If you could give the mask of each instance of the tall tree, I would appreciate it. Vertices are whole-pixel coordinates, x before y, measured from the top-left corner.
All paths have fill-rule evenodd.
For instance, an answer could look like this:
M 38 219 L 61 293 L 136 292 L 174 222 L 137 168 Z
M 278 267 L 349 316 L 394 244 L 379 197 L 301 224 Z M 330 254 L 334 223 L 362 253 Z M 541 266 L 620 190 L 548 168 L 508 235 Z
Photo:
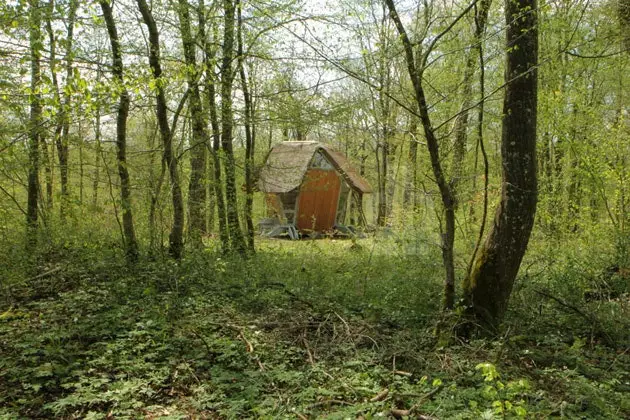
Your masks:
M 529 241 L 535 215 L 537 198 L 536 132 L 537 122 L 537 71 L 538 49 L 537 7 L 536 0 L 507 0 L 505 10 L 507 28 L 506 35 L 506 87 L 503 106 L 501 153 L 503 171 L 501 201 L 496 212 L 493 226 L 475 261 L 472 271 L 464 282 L 464 291 L 469 313 L 480 326 L 494 332 L 505 314 L 514 282 Z
M 212 136 L 212 147 L 207 147 L 211 154 L 212 187 L 213 197 L 216 202 L 219 233 L 223 249 L 226 253 L 230 248 L 230 241 L 227 223 L 227 218 L 225 204 L 220 154 L 220 138 L 221 134 L 216 102 L 216 88 L 217 78 L 214 71 L 217 52 L 213 40 L 218 40 L 218 25 L 214 19 L 211 28 L 212 30 L 212 39 L 210 39 L 210 34 L 206 34 L 206 13 L 204 0 L 199 0 L 198 14 L 199 32 L 199 37 L 203 44 L 205 72 L 205 93 L 206 113 L 209 114 Z
M 455 197 L 457 206 L 460 199 L 460 192 L 458 187 L 462 178 L 467 141 L 467 133 L 469 117 L 469 113 L 473 96 L 473 77 L 478 56 L 479 49 L 483 40 L 487 18 L 492 0 L 480 0 L 479 5 L 475 7 L 475 29 L 473 39 L 473 44 L 467 53 L 466 64 L 463 77 L 461 94 L 462 100 L 460 111 L 455 119 L 454 128 L 453 163 L 452 168 L 451 183 Z
M 240 225 L 238 213 L 237 193 L 235 171 L 236 167 L 233 150 L 233 124 L 232 91 L 234 75 L 233 63 L 234 59 L 234 38 L 235 2 L 231 0 L 223 0 L 224 12 L 224 26 L 223 51 L 221 70 L 221 145 L 225 160 L 226 190 L 226 200 L 228 228 L 230 238 L 231 248 L 238 252 L 245 253 L 246 247 Z
M 32 249 L 37 243 L 38 211 L 39 177 L 39 142 L 42 125 L 42 107 L 40 90 L 41 82 L 41 52 L 42 48 L 40 0 L 29 0 L 29 40 L 31 67 L 30 99 L 29 140 L 29 158 L 27 212 L 27 246 Z
M 442 233 L 442 256 L 445 269 L 444 308 L 449 309 L 454 308 L 455 295 L 454 239 L 455 235 L 455 201 L 452 189 L 447 180 L 442 166 L 438 140 L 432 124 L 422 81 L 422 72 L 427 59 L 432 50 L 429 48 L 424 54 L 419 66 L 417 64 L 412 43 L 394 5 L 393 0 L 384 0 L 389 10 L 391 18 L 394 22 L 399 34 L 404 49 L 407 68 L 414 90 L 414 96 L 418 109 L 421 123 L 423 127 L 429 153 L 433 174 L 439 190 L 444 211 L 445 226 Z M 456 19 L 445 31 L 433 39 L 432 46 L 458 21 Z
M 244 101 L 244 125 L 246 141 L 245 172 L 245 187 L 246 193 L 244 217 L 245 215 L 247 247 L 250 252 L 254 252 L 254 226 L 252 218 L 254 191 L 254 173 L 255 131 L 253 115 L 253 109 L 252 96 L 250 92 L 248 79 L 245 69 L 245 60 L 243 46 L 243 34 L 242 1 L 237 1 L 237 20 L 238 24 L 237 31 L 238 44 L 237 48 L 238 62 L 238 66 Z
M 118 170 L 120 181 L 121 202 L 124 238 L 125 249 L 127 257 L 130 262 L 136 262 L 138 255 L 138 248 L 133 221 L 131 195 L 131 185 L 127 164 L 126 154 L 127 136 L 127 121 L 129 112 L 130 100 L 128 92 L 124 85 L 123 64 L 120 42 L 111 6 L 109 0 L 99 0 L 109 36 L 112 54 L 112 71 L 116 82 L 115 88 L 119 93 L 119 101 L 117 113 L 116 140 Z
M 183 250 L 184 206 L 178 170 L 178 157 L 173 153 L 171 128 L 168 121 L 168 110 L 165 92 L 165 81 L 163 77 L 160 56 L 160 45 L 158 28 L 146 0 L 136 0 L 145 24 L 149 32 L 149 63 L 155 84 L 156 98 L 156 113 L 160 134 L 163 144 L 164 159 L 168 168 L 170 178 L 173 210 L 173 222 L 169 236 L 169 252 L 175 258 L 181 258 Z
M 53 29 L 53 21 L 55 13 L 55 1 L 51 0 L 47 5 L 46 16 L 46 27 L 49 38 L 50 64 L 51 79 L 53 86 L 54 101 L 56 105 L 56 126 L 54 132 L 53 141 L 56 146 L 59 164 L 61 192 L 60 209 L 60 220 L 65 220 L 69 203 L 69 139 L 70 117 L 69 111 L 72 89 L 71 84 L 73 73 L 73 60 L 72 49 L 74 34 L 74 26 L 78 4 L 76 0 L 70 1 L 69 6 L 66 38 L 64 44 L 66 48 L 65 61 L 66 76 L 63 90 L 60 86 L 57 70 L 57 59 L 56 55 L 57 47 L 60 43 Z
M 206 159 L 206 148 L 208 139 L 199 86 L 200 72 L 197 65 L 196 54 L 196 43 L 191 30 L 189 6 L 188 0 L 179 0 L 177 9 L 180 23 L 180 29 L 186 66 L 186 75 L 189 92 L 189 107 L 191 118 L 192 137 L 190 146 L 191 162 L 191 169 L 188 198 L 189 226 L 188 236 L 192 245 L 196 247 L 202 246 L 202 235 L 206 230 L 206 190 L 205 181 Z
M 74 69 L 73 43 L 74 41 L 74 29 L 78 4 L 77 0 L 70 0 L 66 27 L 67 29 L 65 43 L 65 68 L 66 72 L 65 81 L 65 86 L 62 96 L 55 67 L 55 51 L 56 47 L 59 43 L 53 32 L 52 21 L 55 6 L 53 0 L 49 4 L 49 12 L 47 16 L 47 27 L 49 34 L 50 42 L 51 68 L 51 74 L 55 92 L 55 97 L 58 109 L 57 114 L 57 124 L 54 141 L 56 145 L 59 163 L 61 192 L 60 207 L 60 217 L 63 223 L 67 215 L 69 203 L 69 167 L 70 111 L 73 73 Z

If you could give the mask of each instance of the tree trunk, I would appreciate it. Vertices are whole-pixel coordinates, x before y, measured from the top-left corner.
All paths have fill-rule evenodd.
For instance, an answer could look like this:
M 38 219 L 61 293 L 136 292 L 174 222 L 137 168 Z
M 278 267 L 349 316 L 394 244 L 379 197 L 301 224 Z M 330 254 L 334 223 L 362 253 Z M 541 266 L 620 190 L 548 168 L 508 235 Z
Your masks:
M 50 63 L 51 81 L 53 85 L 53 92 L 55 103 L 57 107 L 55 122 L 56 123 L 54 133 L 51 141 L 52 145 L 51 162 L 51 179 L 54 175 L 54 170 L 52 166 L 54 159 L 55 146 L 58 150 L 61 146 L 61 136 L 63 125 L 63 109 L 56 67 L 56 49 L 57 41 L 55 37 L 52 25 L 52 20 L 54 12 L 54 1 L 50 1 L 47 6 L 46 11 L 46 28 L 49 39 L 49 57 Z M 60 156 L 59 161 L 62 167 L 62 159 Z M 53 201 L 51 199 L 51 211 Z
M 199 73 L 197 69 L 195 40 L 191 32 L 189 5 L 187 0 L 179 0 L 179 6 L 178 11 L 185 61 L 188 69 L 186 73 L 190 96 L 189 106 L 191 117 L 192 136 L 190 149 L 191 157 L 191 169 L 188 200 L 189 220 L 189 229 L 188 236 L 192 245 L 196 247 L 203 247 L 202 236 L 206 231 L 206 194 L 205 179 L 207 136 L 198 79 Z
M 224 252 L 230 251 L 230 244 L 224 198 L 220 155 L 220 127 L 218 117 L 216 102 L 216 79 L 214 71 L 214 63 L 216 55 L 216 51 L 207 37 L 205 33 L 205 8 L 204 1 L 200 0 L 199 4 L 198 15 L 200 37 L 204 43 L 204 59 L 206 70 L 206 102 L 207 110 L 209 114 L 212 133 L 212 146 L 211 150 L 213 176 L 212 185 L 216 202 L 219 231 L 222 247 Z M 213 32 L 213 39 L 218 40 L 218 25 L 214 22 L 212 26 Z
M 253 124 L 253 110 L 252 97 L 250 93 L 244 65 L 243 39 L 242 8 L 240 1 L 237 0 L 237 19 L 238 25 L 237 29 L 238 47 L 238 64 L 244 100 L 244 125 L 246 141 L 245 172 L 245 183 L 246 195 L 244 212 L 246 224 L 246 231 L 247 247 L 250 252 L 255 252 L 254 239 L 254 235 L 255 231 L 252 217 L 254 190 L 254 181 L 253 177 L 254 165 L 255 139 L 255 134 Z
M 124 86 L 122 53 L 113 15 L 109 0 L 99 0 L 106 24 L 110 41 L 112 53 L 112 70 L 119 94 L 119 102 L 117 115 L 116 138 L 118 170 L 121 186 L 121 203 L 125 250 L 128 261 L 134 263 L 138 257 L 138 246 L 135 234 L 132 211 L 130 178 L 127 167 L 126 152 L 127 121 L 129 112 L 130 101 L 128 93 Z
M 53 203 L 53 162 L 48 149 L 48 145 L 46 140 L 43 134 L 39 140 L 41 144 L 41 148 L 43 161 L 45 166 L 44 170 L 46 186 L 46 200 L 45 204 L 46 212 L 46 217 L 50 219 L 50 213 L 52 209 Z
M 38 0 L 29 0 L 29 41 L 31 65 L 29 136 L 29 163 L 27 197 L 27 231 L 26 236 L 28 249 L 33 250 L 37 245 L 39 176 L 39 143 L 42 120 L 42 110 L 41 95 L 38 91 L 41 84 L 41 51 L 42 47 L 40 5 Z
M 622 45 L 623 50 L 630 55 L 630 0 L 618 0 L 618 15 L 620 22 Z
M 491 0 L 480 0 L 480 9 L 476 12 L 475 21 L 476 19 L 475 32 L 473 40 L 474 45 L 469 49 L 462 83 L 463 87 L 461 95 L 462 99 L 461 109 L 455 120 L 454 126 L 455 138 L 453 150 L 453 160 L 451 185 L 455 199 L 455 204 L 457 207 L 461 198 L 461 193 L 458 189 L 462 178 L 467 141 L 467 132 L 469 117 L 469 112 L 471 105 L 473 94 L 473 77 L 478 54 L 478 47 L 483 41 L 483 35 L 491 2 Z
M 415 210 L 417 202 L 417 152 L 418 148 L 417 133 L 417 119 L 415 116 L 411 116 L 409 127 L 409 139 L 410 144 L 408 149 L 407 164 L 403 197 L 403 205 L 406 210 L 410 206 Z
M 231 248 L 240 253 L 245 252 L 246 248 L 239 220 L 235 172 L 236 168 L 232 142 L 233 121 L 232 98 L 233 70 L 232 61 L 233 62 L 235 3 L 231 0 L 224 0 L 224 28 L 223 53 L 221 71 L 221 146 L 224 153 L 226 182 L 226 198 L 228 229 L 230 240 Z
M 537 200 L 536 145 L 537 91 L 537 56 L 538 52 L 537 29 L 537 9 L 536 0 L 507 0 L 505 13 L 507 24 L 507 55 L 505 76 L 507 84 L 503 108 L 502 152 L 503 174 L 501 202 L 496 212 L 493 226 L 475 262 L 471 273 L 464 281 L 465 298 L 468 306 L 467 311 L 477 325 L 489 332 L 495 332 L 506 311 L 513 284 L 528 243 L 534 220 Z
M 152 14 L 145 0 L 136 0 L 144 22 L 147 26 L 149 33 L 149 62 L 155 83 L 156 97 L 156 115 L 164 149 L 164 159 L 168 168 L 171 184 L 173 212 L 173 223 L 169 237 L 169 252 L 175 259 L 180 259 L 183 252 L 184 211 L 182 194 L 178 171 L 178 158 L 173 154 L 172 143 L 172 135 L 168 120 L 164 81 L 162 77 L 162 70 L 160 62 L 160 46 L 158 29 Z
M 60 217 L 63 223 L 67 215 L 69 203 L 69 177 L 68 173 L 69 169 L 69 140 L 70 118 L 70 109 L 71 95 L 65 92 L 61 106 L 62 130 L 57 142 L 58 155 L 60 166 L 60 182 L 61 188 L 60 211 Z M 77 0 L 71 0 L 69 4 L 69 11 L 67 28 L 66 49 L 66 87 L 71 82 L 73 74 L 73 55 L 72 48 L 73 42 L 74 26 L 78 4 Z
M 98 193 L 100 181 L 100 159 L 102 145 L 101 140 L 101 108 L 99 103 L 96 107 L 95 124 L 95 147 L 94 170 L 92 205 L 93 209 L 96 210 L 98 206 Z M 100 82 L 101 78 L 101 73 L 100 68 L 97 72 L 97 81 Z
M 405 58 L 409 75 L 413 85 L 415 97 L 418 107 L 420 119 L 423 127 L 429 153 L 433 174 L 439 189 L 444 211 L 445 225 L 442 229 L 442 257 L 445 270 L 444 301 L 442 306 L 446 309 L 453 309 L 455 300 L 454 239 L 455 235 L 455 206 L 453 194 L 444 174 L 440 159 L 439 144 L 433 128 L 429 114 L 422 82 L 422 64 L 418 66 L 414 57 L 413 46 L 402 23 L 392 0 L 384 0 L 390 12 L 390 16 L 395 24 L 405 51 Z

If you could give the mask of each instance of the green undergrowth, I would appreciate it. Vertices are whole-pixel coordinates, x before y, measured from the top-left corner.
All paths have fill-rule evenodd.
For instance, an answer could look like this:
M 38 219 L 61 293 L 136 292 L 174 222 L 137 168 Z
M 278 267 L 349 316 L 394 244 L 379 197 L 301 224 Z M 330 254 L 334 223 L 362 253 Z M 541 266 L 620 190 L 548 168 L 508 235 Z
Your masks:
M 119 250 L 77 245 L 55 248 L 22 262 L 5 252 L 0 320 L 0 417 L 7 418 L 356 418 L 429 416 L 435 418 L 622 418 L 630 416 L 628 294 L 586 301 L 584 292 L 621 280 L 601 274 L 601 267 L 572 254 L 553 262 L 534 252 L 517 285 L 501 338 L 454 342 L 446 347 L 438 347 L 433 331 L 440 320 L 441 272 L 439 250 L 428 245 L 409 253 L 411 244 L 384 237 L 378 240 L 260 241 L 258 252 L 246 260 L 225 257 L 212 250 L 189 255 L 180 264 L 167 260 L 142 260 L 133 268 L 125 266 Z

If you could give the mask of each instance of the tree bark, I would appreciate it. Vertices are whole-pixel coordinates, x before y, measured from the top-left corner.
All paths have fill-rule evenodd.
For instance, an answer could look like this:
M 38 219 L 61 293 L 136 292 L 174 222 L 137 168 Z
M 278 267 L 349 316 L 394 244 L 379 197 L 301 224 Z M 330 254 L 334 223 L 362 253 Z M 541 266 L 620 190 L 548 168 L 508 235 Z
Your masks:
M 536 129 L 537 121 L 537 58 L 538 54 L 537 25 L 537 0 L 507 0 L 505 12 L 507 24 L 506 46 L 507 52 L 505 79 L 507 83 L 503 107 L 503 123 L 501 148 L 503 173 L 501 201 L 495 215 L 494 224 L 473 266 L 472 272 L 463 282 L 468 315 L 474 319 L 476 325 L 490 332 L 495 332 L 506 312 L 513 285 L 528 243 L 534 220 L 537 201 Z
M 169 236 L 169 252 L 175 259 L 180 259 L 183 253 L 184 206 L 178 170 L 178 158 L 173 154 L 172 141 L 172 134 L 168 120 L 168 111 L 165 93 L 165 82 L 162 76 L 162 70 L 160 60 L 160 46 L 158 29 L 152 14 L 145 0 L 136 0 L 143 19 L 149 31 L 149 62 L 155 83 L 156 97 L 156 113 L 160 134 L 164 149 L 164 159 L 168 168 L 171 184 L 173 212 L 173 222 Z
M 252 97 L 249 89 L 247 77 L 244 65 L 242 12 L 242 3 L 237 0 L 237 20 L 238 24 L 237 31 L 238 45 L 237 50 L 239 71 L 244 100 L 244 125 L 246 140 L 245 173 L 245 183 L 246 195 L 244 213 L 246 224 L 246 231 L 247 247 L 250 252 L 255 252 L 254 239 L 254 235 L 255 231 L 252 217 L 254 189 L 254 178 L 253 174 L 254 168 L 255 134 L 253 123 L 253 110 Z
M 205 8 L 204 1 L 200 0 L 198 12 L 200 37 L 204 43 L 204 61 L 206 69 L 206 103 L 207 111 L 210 117 L 210 121 L 212 133 L 212 147 L 209 148 L 212 158 L 212 166 L 213 176 L 212 185 L 216 202 L 219 233 L 223 251 L 227 253 L 230 249 L 230 241 L 228 229 L 223 188 L 221 162 L 220 155 L 220 127 L 216 103 L 216 77 L 214 71 L 214 63 L 216 56 L 216 51 L 207 37 L 205 33 Z M 213 37 L 216 41 L 218 38 L 218 25 L 214 22 L 212 26 Z
M 70 107 L 71 95 L 65 92 L 61 109 L 61 135 L 57 137 L 57 149 L 60 166 L 60 183 L 61 187 L 60 214 L 61 221 L 63 222 L 67 216 L 69 203 L 69 177 L 68 173 L 69 169 L 69 149 Z M 78 4 L 77 0 L 71 0 L 69 4 L 66 45 L 66 87 L 71 82 L 73 73 L 73 55 L 72 48 L 74 32 L 74 26 Z
M 239 221 L 235 170 L 236 166 L 233 151 L 232 139 L 233 123 L 232 96 L 232 89 L 234 74 L 233 70 L 234 46 L 234 33 L 235 3 L 231 0 L 224 0 L 224 28 L 223 53 L 221 71 L 221 146 L 224 153 L 226 182 L 225 188 L 226 194 L 227 218 L 231 248 L 240 253 L 244 253 L 246 248 Z
M 404 191 L 403 194 L 403 206 L 407 209 L 410 205 L 415 211 L 417 202 L 417 158 L 418 142 L 416 137 L 417 133 L 417 119 L 415 116 L 411 116 L 409 127 L 409 146 L 407 158 L 407 162 Z
M 207 136 L 199 86 L 199 73 L 197 69 L 195 40 L 191 32 L 189 5 L 187 0 L 179 0 L 178 12 L 185 60 L 187 67 L 187 82 L 190 93 L 189 107 L 191 116 L 192 137 L 190 146 L 191 160 L 191 169 L 188 200 L 189 220 L 189 229 L 188 236 L 193 247 L 203 247 L 202 236 L 206 231 L 206 196 L 205 177 Z
M 100 182 L 100 165 L 102 145 L 101 138 L 101 109 L 100 104 L 97 104 L 96 108 L 95 123 L 95 146 L 94 169 L 92 204 L 93 209 L 96 210 L 98 206 L 98 193 Z M 100 65 L 97 74 L 97 83 L 101 81 L 101 72 Z
M 131 196 L 131 183 L 127 167 L 126 154 L 127 121 L 129 112 L 130 100 L 128 93 L 124 85 L 122 55 L 117 30 L 109 0 L 99 0 L 106 24 L 112 51 L 112 70 L 119 94 L 119 102 L 117 114 L 116 137 L 118 171 L 120 180 L 121 202 L 124 238 L 125 251 L 128 261 L 132 263 L 138 259 L 138 249 L 133 220 Z
M 28 250 L 33 250 L 37 245 L 38 223 L 39 165 L 39 142 L 41 134 L 42 112 L 41 94 L 38 92 L 41 84 L 41 51 L 42 47 L 40 7 L 39 0 L 29 0 L 29 41 L 31 65 L 30 102 L 29 135 L 29 162 L 27 196 L 27 213 L 26 218 L 27 230 L 26 237 Z
M 52 209 L 53 203 L 53 162 L 48 149 L 48 145 L 45 136 L 44 138 L 43 134 L 39 140 L 41 148 L 44 165 L 44 170 L 46 186 L 46 202 L 45 200 L 46 217 L 50 219 L 50 213 Z

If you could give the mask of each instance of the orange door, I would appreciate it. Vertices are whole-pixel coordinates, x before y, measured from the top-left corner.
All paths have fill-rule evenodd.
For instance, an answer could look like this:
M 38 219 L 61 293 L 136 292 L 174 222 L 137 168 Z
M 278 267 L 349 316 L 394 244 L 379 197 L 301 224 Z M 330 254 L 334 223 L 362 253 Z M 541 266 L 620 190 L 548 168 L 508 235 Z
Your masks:
M 334 171 L 318 169 L 309 169 L 306 174 L 300 190 L 298 206 L 297 228 L 300 230 L 307 230 L 324 231 L 332 229 L 335 222 L 337 208 L 341 183 L 338 174 Z

